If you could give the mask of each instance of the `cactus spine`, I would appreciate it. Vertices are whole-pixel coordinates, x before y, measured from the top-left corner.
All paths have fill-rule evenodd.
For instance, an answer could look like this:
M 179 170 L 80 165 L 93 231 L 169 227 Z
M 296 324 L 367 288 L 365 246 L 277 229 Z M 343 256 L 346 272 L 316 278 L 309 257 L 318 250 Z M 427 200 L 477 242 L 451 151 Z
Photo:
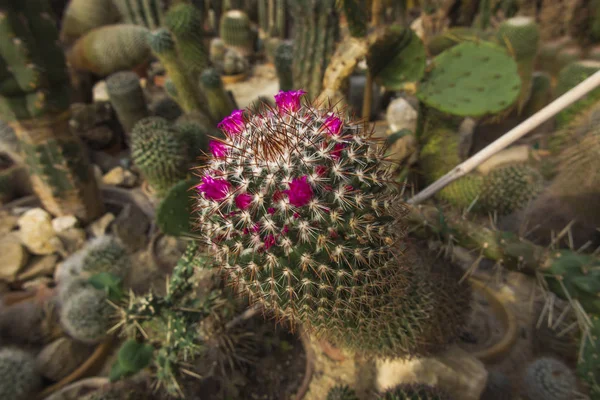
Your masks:
M 226 117 L 233 111 L 234 107 L 233 101 L 224 88 L 220 75 L 217 70 L 210 68 L 212 69 L 207 69 L 202 73 L 201 82 L 207 97 L 209 111 L 214 120 L 219 121 Z
M 11 125 L 20 142 L 20 146 L 30 171 L 32 186 L 45 208 L 54 215 L 75 215 L 83 220 L 93 219 L 102 212 L 103 206 L 99 201 L 98 188 L 81 142 L 71 134 L 68 127 L 70 82 L 63 52 L 58 45 L 58 32 L 47 1 L 43 0 L 4 1 L 0 7 L 0 37 L 4 44 L 0 46 L 0 116 Z
M 142 119 L 148 116 L 149 113 L 144 93 L 140 85 L 138 75 L 132 72 L 120 72 L 113 74 L 107 78 L 106 82 L 107 90 L 111 103 L 126 134 L 130 133 L 137 122 Z
M 293 90 L 293 44 L 286 42 L 284 42 L 279 45 L 275 51 L 275 56 L 274 58 L 276 70 L 279 82 L 279 89 L 285 91 Z

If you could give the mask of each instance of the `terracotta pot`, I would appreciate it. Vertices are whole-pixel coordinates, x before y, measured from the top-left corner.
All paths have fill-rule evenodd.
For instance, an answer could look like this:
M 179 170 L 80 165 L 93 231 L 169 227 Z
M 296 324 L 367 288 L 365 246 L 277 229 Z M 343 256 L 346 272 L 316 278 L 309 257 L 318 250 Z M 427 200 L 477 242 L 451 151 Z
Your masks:
M 248 73 L 244 72 L 244 73 L 233 75 L 222 75 L 222 80 L 224 84 L 231 84 L 240 82 L 246 80 L 248 76 Z

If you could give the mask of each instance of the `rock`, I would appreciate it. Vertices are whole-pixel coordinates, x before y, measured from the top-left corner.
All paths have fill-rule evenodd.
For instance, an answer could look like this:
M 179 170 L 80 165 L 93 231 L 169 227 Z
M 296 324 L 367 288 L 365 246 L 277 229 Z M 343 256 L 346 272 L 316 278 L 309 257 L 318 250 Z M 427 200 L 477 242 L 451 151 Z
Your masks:
M 58 233 L 65 231 L 69 229 L 77 227 L 78 221 L 75 216 L 70 215 L 66 216 L 57 217 L 52 220 L 52 226 L 55 232 Z
M 39 344 L 43 343 L 46 336 L 43 327 L 43 322 L 46 315 L 43 305 L 38 302 L 29 299 L 0 309 L 0 338 L 3 343 L 20 344 Z
M 43 276 L 52 276 L 56 267 L 58 259 L 58 255 L 47 255 L 45 256 L 35 256 L 25 267 L 22 271 L 18 274 L 16 279 L 20 281 L 24 281 Z
M 483 363 L 465 351 L 456 346 L 452 346 L 435 357 L 423 358 L 408 360 L 378 361 L 377 390 L 383 391 L 399 384 L 408 383 L 423 383 L 438 387 L 448 393 L 451 397 L 463 400 L 479 400 L 486 385 L 488 373 Z
M 0 211 L 0 235 L 7 233 L 11 231 L 17 226 L 18 218 L 17 216 L 11 214 L 10 212 L 3 210 L 4 211 Z
M 102 169 L 98 166 L 98 165 L 94 164 L 92 166 L 95 179 L 100 184 L 102 183 L 103 175 Z
M 96 237 L 103 236 L 106 232 L 109 226 L 115 219 L 115 215 L 111 213 L 107 213 L 91 224 L 89 228 L 92 234 Z
M 19 238 L 16 234 L 12 233 L 0 238 L 0 280 L 13 281 L 21 270 L 26 264 L 29 258 L 29 254 L 24 247 L 23 247 Z
M 417 112 L 407 100 L 403 98 L 397 98 L 391 102 L 386 111 L 386 118 L 392 133 L 403 129 L 407 129 L 414 133 L 416 131 L 417 123 Z
M 94 85 L 93 90 L 93 101 L 95 102 L 110 101 L 107 91 L 106 87 L 106 83 L 103 79 Z
M 73 253 L 81 248 L 85 245 L 86 239 L 86 232 L 81 228 L 72 228 L 62 232 L 58 233 L 58 236 L 61 241 L 65 251 L 69 254 Z
M 119 166 L 112 169 L 102 177 L 102 183 L 107 185 L 111 185 L 127 187 L 129 188 L 135 186 L 137 178 L 134 174 L 120 166 Z
M 41 255 L 51 254 L 60 249 L 60 241 L 56 235 L 52 225 L 52 217 L 44 210 L 40 208 L 35 208 L 26 212 L 19 218 L 18 223 L 20 230 L 20 235 L 22 243 L 26 246 L 31 253 Z
M 92 354 L 94 347 L 76 341 L 66 337 L 62 337 L 45 346 L 38 355 L 36 359 L 36 367 L 44 377 L 56 382 L 66 377 L 80 366 Z
M 146 245 L 148 237 L 147 232 L 151 223 L 148 218 L 138 207 L 131 204 L 126 204 L 112 225 L 112 231 L 115 236 L 121 240 L 129 252 L 134 252 L 140 249 Z

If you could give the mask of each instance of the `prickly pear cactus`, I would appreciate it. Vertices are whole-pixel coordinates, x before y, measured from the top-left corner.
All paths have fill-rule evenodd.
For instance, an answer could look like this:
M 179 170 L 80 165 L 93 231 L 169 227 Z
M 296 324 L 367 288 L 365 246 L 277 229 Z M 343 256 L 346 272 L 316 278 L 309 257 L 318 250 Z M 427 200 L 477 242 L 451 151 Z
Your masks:
M 576 378 L 570 368 L 558 360 L 544 357 L 536 360 L 527 367 L 523 380 L 523 392 L 528 400 L 564 400 L 573 399 L 577 390 Z
M 293 45 L 288 42 L 282 42 L 275 51 L 274 62 L 279 82 L 279 89 L 285 91 L 293 90 Z
M 479 29 L 466 27 L 452 27 L 442 33 L 427 39 L 426 46 L 431 56 L 436 56 L 460 43 L 468 41 L 473 42 L 479 42 L 482 40 L 489 40 L 492 35 L 485 31 Z
M 147 105 L 145 96 L 140 84 L 138 75 L 130 71 L 124 71 L 113 74 L 106 79 L 106 88 L 112 105 L 123 128 L 126 133 L 130 133 L 137 122 L 143 118 L 148 117 L 149 111 Z
M 419 82 L 425 73 L 426 59 L 426 55 L 425 48 L 420 38 L 410 29 L 396 25 L 389 28 L 384 36 L 378 37 L 376 41 L 370 45 L 367 60 L 369 66 L 369 70 L 375 78 L 376 82 L 390 90 L 402 90 L 406 84 Z
M 338 385 L 330 389 L 327 395 L 327 400 L 359 400 L 354 390 L 349 387 L 350 386 L 344 385 Z
M 131 147 L 132 159 L 152 188 L 161 196 L 176 183 L 185 178 L 189 161 L 186 143 L 170 125 L 166 120 L 158 117 L 149 117 L 138 122 L 131 134 Z
M 167 193 L 165 197 L 159 204 L 156 211 L 156 221 L 158 226 L 162 232 L 168 235 L 175 236 L 190 235 L 192 225 L 191 221 L 194 204 L 193 201 L 193 191 L 191 191 L 198 182 L 194 179 L 189 180 L 183 180 L 173 186 Z
M 387 184 L 390 173 L 384 160 L 384 152 L 363 124 L 332 112 L 301 103 L 302 91 L 279 93 L 276 97 L 276 110 L 266 107 L 253 112 L 237 110 L 219 124 L 227 139 L 213 143 L 212 156 L 201 176 L 197 199 L 199 233 L 208 245 L 226 279 L 252 300 L 261 303 L 276 316 L 295 324 L 300 323 L 319 337 L 325 337 L 339 345 L 356 351 L 392 357 L 408 354 L 424 354 L 444 346 L 459 333 L 471 295 L 445 267 L 440 274 L 432 272 L 430 260 L 402 240 L 404 208 L 395 188 Z
M 107 301 L 107 295 L 102 291 L 92 288 L 78 290 L 70 297 L 65 300 L 60 312 L 60 322 L 67 334 L 76 340 L 86 343 L 93 344 L 98 343 L 107 337 L 108 330 L 112 327 L 111 320 L 114 310 Z
M 35 397 L 35 395 L 42 386 L 42 377 L 36 369 L 35 358 L 29 353 L 21 349 L 8 347 L 3 347 L 0 351 L 0 397 L 4 399 L 19 400 L 27 400 Z
M 516 62 L 500 47 L 486 42 L 478 43 L 465 42 L 445 51 L 433 60 L 434 66 L 420 86 L 417 93 L 418 98 L 429 106 L 449 114 L 474 117 L 497 113 L 510 107 L 518 98 L 521 88 L 521 84 Z
M 423 384 L 416 384 L 412 385 L 404 384 L 388 390 L 377 398 L 380 400 L 454 400 L 437 388 Z
M 234 107 L 232 99 L 225 89 L 222 82 L 221 75 L 216 69 L 208 68 L 201 74 L 201 83 L 207 98 L 208 106 L 209 111 L 214 120 L 219 121 L 226 117 L 233 111 Z
M 234 49 L 238 51 L 244 56 L 249 56 L 253 51 L 254 45 L 250 28 L 250 21 L 246 13 L 240 10 L 232 10 L 223 14 L 220 24 L 220 36 L 226 46 Z
M 72 48 L 67 54 L 67 59 L 74 69 L 88 71 L 100 76 L 106 76 L 119 71 L 134 69 L 149 60 L 151 53 L 146 41 L 149 30 L 142 26 L 123 24 L 115 24 L 93 29 L 76 41 Z

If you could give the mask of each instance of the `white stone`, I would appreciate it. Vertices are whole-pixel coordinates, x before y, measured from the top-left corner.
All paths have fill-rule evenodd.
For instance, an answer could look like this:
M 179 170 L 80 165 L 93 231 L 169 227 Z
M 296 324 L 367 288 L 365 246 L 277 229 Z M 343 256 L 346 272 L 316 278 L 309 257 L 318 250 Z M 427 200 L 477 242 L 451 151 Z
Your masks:
M 32 254 L 42 255 L 53 254 L 61 248 L 61 244 L 52 225 L 52 218 L 50 214 L 41 208 L 34 208 L 26 212 L 19 218 L 18 223 L 20 230 L 20 237 L 22 242 Z
M 407 129 L 414 133 L 417 126 L 417 112 L 408 101 L 403 98 L 399 98 L 392 101 L 388 107 L 386 113 L 386 118 L 392 133 L 403 129 Z
M 22 245 L 19 238 L 14 234 L 8 234 L 0 238 L 0 280 L 4 280 L 10 282 L 14 280 L 18 274 L 26 264 L 29 258 L 29 254 Z
M 127 187 L 133 187 L 137 180 L 135 175 L 129 171 L 120 166 L 119 166 L 112 169 L 108 172 L 102 177 L 102 183 L 108 185 L 120 186 Z
M 106 82 L 103 80 L 96 83 L 93 88 L 93 102 L 111 101 L 110 100 L 107 90 L 106 86 Z
M 52 220 L 52 227 L 57 234 L 76 227 L 78 223 L 77 217 L 70 215 L 66 216 L 57 217 Z
M 109 226 L 115 219 L 115 215 L 111 213 L 107 213 L 90 225 L 90 230 L 94 237 L 99 237 L 103 236 L 106 232 Z

